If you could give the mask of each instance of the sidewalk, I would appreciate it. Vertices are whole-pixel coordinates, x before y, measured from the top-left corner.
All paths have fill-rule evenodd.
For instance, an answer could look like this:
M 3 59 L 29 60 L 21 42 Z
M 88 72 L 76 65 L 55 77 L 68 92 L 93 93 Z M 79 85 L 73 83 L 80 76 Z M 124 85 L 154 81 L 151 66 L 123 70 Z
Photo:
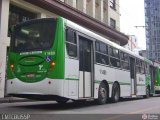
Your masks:
M 8 103 L 19 102 L 23 102 L 32 101 L 29 99 L 22 98 L 12 97 L 3 97 L 5 98 L 0 98 L 0 104 L 3 103 Z

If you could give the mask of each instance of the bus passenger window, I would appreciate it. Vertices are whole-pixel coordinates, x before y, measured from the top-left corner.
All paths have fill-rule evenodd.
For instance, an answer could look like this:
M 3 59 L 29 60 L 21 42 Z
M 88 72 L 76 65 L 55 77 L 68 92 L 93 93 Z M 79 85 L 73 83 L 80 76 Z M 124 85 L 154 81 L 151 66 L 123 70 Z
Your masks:
M 108 47 L 103 43 L 100 43 L 100 52 L 106 54 L 108 54 L 108 49 L 107 51 Z
M 119 58 L 119 51 L 117 49 L 113 49 L 113 56 L 117 58 Z
M 121 67 L 123 69 L 129 70 L 129 65 L 128 54 L 121 51 L 120 53 Z
M 108 52 L 108 46 L 104 43 L 98 41 L 97 40 L 95 44 L 96 52 L 96 62 L 101 64 L 108 65 L 109 65 L 109 61 Z
M 77 57 L 77 46 L 67 43 L 66 42 L 67 51 L 69 56 L 76 57 Z
M 68 55 L 72 57 L 77 57 L 77 45 L 76 32 L 70 29 L 66 29 L 66 47 Z
M 110 64 L 115 67 L 120 67 L 120 61 L 119 54 L 119 50 L 115 48 L 111 47 L 109 47 L 110 60 Z
M 76 44 L 77 43 L 76 38 L 76 33 L 73 31 L 69 29 L 66 29 L 66 41 L 72 43 Z
M 144 74 L 145 72 L 145 68 L 144 63 L 145 62 L 141 61 L 141 73 Z
M 139 74 L 141 72 L 140 65 L 140 60 L 138 58 L 136 61 L 136 70 Z
M 95 43 L 96 45 L 95 49 L 96 47 L 96 51 L 100 51 L 100 44 L 97 40 Z

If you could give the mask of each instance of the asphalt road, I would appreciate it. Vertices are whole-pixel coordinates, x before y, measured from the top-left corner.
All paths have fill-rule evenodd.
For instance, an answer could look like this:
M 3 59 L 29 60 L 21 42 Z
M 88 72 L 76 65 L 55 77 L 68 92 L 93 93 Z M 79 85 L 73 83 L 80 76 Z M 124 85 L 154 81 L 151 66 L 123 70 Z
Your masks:
M 17 114 L 27 115 L 25 114 L 31 115 L 30 118 L 35 119 L 47 119 L 45 120 L 51 119 L 53 120 L 53 118 L 57 120 L 73 120 L 84 120 L 85 118 L 88 120 L 138 120 L 138 119 L 142 120 L 142 115 L 147 113 L 147 117 L 153 118 L 154 117 L 158 117 L 153 119 L 155 120 L 160 120 L 160 96 L 156 96 L 148 99 L 141 99 L 143 98 L 137 99 L 124 99 L 117 103 L 111 103 L 111 102 L 104 105 L 98 105 L 94 102 L 70 102 L 66 104 L 59 104 L 53 101 L 48 101 L 46 102 L 42 101 L 28 102 L 8 103 L 1 103 L 0 106 L 0 113 L 2 116 L 1 115 L 0 119 L 5 119 L 6 115 L 13 115 L 9 117 L 12 117 Z

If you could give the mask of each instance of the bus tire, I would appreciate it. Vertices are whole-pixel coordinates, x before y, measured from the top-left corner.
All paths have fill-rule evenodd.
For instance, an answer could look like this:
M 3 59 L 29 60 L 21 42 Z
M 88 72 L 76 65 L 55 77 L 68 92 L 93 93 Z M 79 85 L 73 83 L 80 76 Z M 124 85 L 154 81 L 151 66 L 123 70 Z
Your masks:
M 105 104 L 107 102 L 108 98 L 108 94 L 107 87 L 104 82 L 101 82 L 99 88 L 98 92 L 98 96 L 97 103 L 100 105 Z
M 117 83 L 115 83 L 112 88 L 112 95 L 111 99 L 113 103 L 115 103 L 119 101 L 120 97 L 120 89 Z

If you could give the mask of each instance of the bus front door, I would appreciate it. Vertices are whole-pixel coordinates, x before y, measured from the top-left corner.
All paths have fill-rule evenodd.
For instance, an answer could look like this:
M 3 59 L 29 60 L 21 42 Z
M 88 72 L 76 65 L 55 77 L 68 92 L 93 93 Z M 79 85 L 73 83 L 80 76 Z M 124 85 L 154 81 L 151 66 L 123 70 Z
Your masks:
M 137 90 L 136 83 L 136 69 L 135 58 L 130 57 L 130 71 L 131 85 L 131 95 L 136 95 Z
M 87 97 L 91 97 L 92 95 L 92 64 L 93 52 L 92 48 L 93 50 L 92 43 L 93 45 L 92 41 L 91 41 L 84 37 L 80 36 L 79 37 L 79 70 L 80 72 L 79 77 L 80 77 L 79 82 L 79 98 Z

